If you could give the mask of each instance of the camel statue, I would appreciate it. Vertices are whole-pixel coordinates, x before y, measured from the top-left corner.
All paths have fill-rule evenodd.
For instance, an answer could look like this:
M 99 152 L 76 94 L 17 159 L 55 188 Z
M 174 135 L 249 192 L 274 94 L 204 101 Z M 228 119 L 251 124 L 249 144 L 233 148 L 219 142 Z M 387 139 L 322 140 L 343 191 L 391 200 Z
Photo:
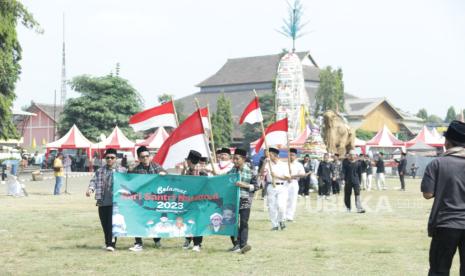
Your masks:
M 351 150 L 355 148 L 355 135 L 342 116 L 331 110 L 328 110 L 323 113 L 323 136 L 327 149 L 328 153 L 338 153 L 342 157 Z

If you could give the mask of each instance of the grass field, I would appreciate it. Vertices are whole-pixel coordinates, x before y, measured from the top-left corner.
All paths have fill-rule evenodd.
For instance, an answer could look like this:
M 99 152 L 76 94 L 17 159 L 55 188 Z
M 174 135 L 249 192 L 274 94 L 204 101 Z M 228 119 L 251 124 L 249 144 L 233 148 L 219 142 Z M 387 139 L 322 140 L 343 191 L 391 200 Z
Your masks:
M 127 250 L 133 243 L 132 238 L 119 239 L 116 252 L 110 253 L 102 250 L 103 237 L 94 200 L 84 196 L 89 177 L 70 179 L 70 195 L 52 196 L 53 183 L 49 181 L 27 183 L 29 197 L 15 198 L 5 196 L 5 185 L 0 185 L 0 275 L 190 275 L 194 274 L 209 275 L 403 275 L 426 275 L 428 267 L 428 253 L 430 240 L 426 233 L 426 224 L 432 201 L 423 200 L 419 191 L 419 180 L 408 180 L 406 193 L 395 190 L 398 186 L 397 179 L 388 179 L 389 191 L 374 191 L 362 193 L 363 204 L 367 210 L 367 214 L 345 213 L 343 205 L 343 196 L 333 197 L 329 200 L 317 200 L 314 193 L 309 200 L 299 199 L 296 223 L 289 224 L 285 231 L 273 232 L 262 200 L 255 200 L 250 222 L 249 243 L 253 250 L 244 255 L 225 252 L 231 246 L 229 237 L 216 236 L 204 238 L 202 253 L 181 250 L 182 239 L 162 240 L 163 248 L 155 249 L 152 241 L 146 239 L 144 252 L 133 253 Z M 458 275 L 458 256 L 454 260 L 452 275 Z

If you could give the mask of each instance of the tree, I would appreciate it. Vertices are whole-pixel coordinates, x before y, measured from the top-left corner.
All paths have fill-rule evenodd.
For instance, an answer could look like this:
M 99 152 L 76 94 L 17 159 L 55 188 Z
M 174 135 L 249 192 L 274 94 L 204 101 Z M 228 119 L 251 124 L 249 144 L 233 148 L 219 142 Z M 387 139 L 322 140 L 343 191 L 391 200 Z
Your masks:
M 216 148 L 225 147 L 229 147 L 232 141 L 233 123 L 232 113 L 231 108 L 231 101 L 227 99 L 223 92 L 219 97 L 217 101 L 217 108 L 216 112 L 212 114 L 212 118 L 211 119 L 212 123 L 212 127 L 214 138 Z
M 69 99 L 66 103 L 60 122 L 58 131 L 60 135 L 65 134 L 73 124 L 77 125 L 85 136 L 96 141 L 103 131 L 108 136 L 116 125 L 130 138 L 138 137 L 128 125 L 128 118 L 141 110 L 142 105 L 142 101 L 140 96 L 134 88 L 124 79 L 118 76 L 110 75 L 100 77 L 95 77 L 84 75 L 74 77 L 70 83 L 73 89 L 82 95 L 77 98 Z
M 451 106 L 447 111 L 447 113 L 444 121 L 447 123 L 453 122 L 452 121 L 457 119 L 457 114 L 453 106 Z
M 426 109 L 425 108 L 421 108 L 423 109 L 420 109 L 416 115 L 417 117 L 422 119 L 426 121 L 428 118 L 428 114 Z
M 344 111 L 344 91 L 343 74 L 341 69 L 334 70 L 329 66 L 324 69 L 320 71 L 320 84 L 316 96 L 316 102 L 315 115 L 316 117 L 321 113 L 327 110 L 333 110 Z
M 439 116 L 432 114 L 433 115 L 429 115 L 426 121 L 426 123 L 432 124 L 435 125 L 442 124 L 443 122 L 443 121 Z
M 23 26 L 29 29 L 34 29 L 38 32 L 41 32 L 39 24 L 22 4 L 15 0 L 0 1 L 0 96 L 0 139 L 16 138 L 19 136 L 13 123 L 11 110 L 13 102 L 16 97 L 15 92 L 15 86 L 21 72 L 21 67 L 19 63 L 22 57 L 22 50 L 19 42 L 17 38 L 17 34 L 16 27 L 19 20 Z
M 264 121 L 264 126 L 265 128 L 270 124 L 275 121 L 275 108 L 274 110 L 275 102 L 275 93 L 267 94 L 259 97 L 259 101 L 262 114 Z M 244 134 L 244 138 L 242 146 L 246 149 L 250 148 L 250 143 L 258 139 L 262 134 L 262 130 L 260 124 L 258 123 L 251 125 L 246 123 L 242 126 L 242 130 Z
M 356 137 L 359 139 L 366 141 L 371 140 L 376 134 L 375 132 L 359 129 L 357 129 L 356 132 Z
M 292 52 L 295 52 L 295 43 L 296 39 L 301 37 L 305 34 L 301 32 L 308 23 L 302 22 L 303 14 L 303 6 L 299 0 L 295 0 L 292 6 L 288 1 L 288 15 L 287 19 L 283 19 L 284 24 L 278 32 L 282 34 L 287 37 L 292 39 Z

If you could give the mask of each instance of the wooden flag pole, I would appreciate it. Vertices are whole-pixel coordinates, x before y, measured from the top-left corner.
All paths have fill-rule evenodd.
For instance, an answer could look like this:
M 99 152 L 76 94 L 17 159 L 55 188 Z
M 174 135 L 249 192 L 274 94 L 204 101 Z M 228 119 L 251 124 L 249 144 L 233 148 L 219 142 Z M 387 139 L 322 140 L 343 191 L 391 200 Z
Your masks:
M 214 154 L 213 157 L 215 159 L 213 159 L 215 163 L 218 163 L 216 156 L 216 150 L 215 146 L 213 133 L 212 129 L 212 125 L 210 113 L 210 108 L 208 103 L 207 105 L 208 117 L 208 121 L 210 128 L 210 137 L 212 146 L 212 150 Z
M 288 162 L 289 176 L 292 177 L 291 167 L 290 152 L 290 146 L 289 137 L 289 133 L 287 130 L 286 135 L 287 140 L 288 156 Z M 288 118 L 286 114 L 286 118 L 288 121 Z M 289 125 L 289 120 L 288 123 Z
M 205 132 L 205 128 L 203 124 L 202 118 L 200 110 L 200 104 L 198 99 L 196 98 L 195 97 L 195 101 L 197 108 L 197 110 L 199 113 L 202 125 L 203 131 L 204 129 L 204 134 L 206 139 L 205 142 L 206 142 L 206 146 L 208 154 L 209 160 L 213 160 L 212 157 L 212 156 L 208 143 L 208 136 Z M 212 163 L 212 170 L 214 175 L 217 175 L 215 168 L 215 167 Z
M 265 150 L 264 154 L 266 160 L 267 157 L 266 156 L 267 151 L 269 155 L 269 148 L 267 142 L 265 130 L 263 122 L 263 117 L 261 122 L 260 122 L 262 133 L 264 140 L 265 146 Z M 268 162 L 268 164 L 270 168 L 270 174 L 272 178 L 272 186 L 275 187 L 276 187 L 274 174 L 273 173 L 271 164 L 271 160 L 269 157 Z M 255 90 L 255 88 L 253 91 L 256 97 L 258 98 L 258 96 Z
M 179 121 L 178 116 L 174 102 L 172 95 L 170 98 L 171 98 L 171 102 L 172 102 L 175 115 L 175 118 L 177 127 L 179 127 Z

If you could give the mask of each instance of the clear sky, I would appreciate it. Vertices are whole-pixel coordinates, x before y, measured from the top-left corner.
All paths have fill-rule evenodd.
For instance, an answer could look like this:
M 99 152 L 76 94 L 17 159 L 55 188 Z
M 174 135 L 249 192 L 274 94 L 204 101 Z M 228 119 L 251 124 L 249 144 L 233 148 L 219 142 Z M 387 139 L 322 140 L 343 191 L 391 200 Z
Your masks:
M 228 58 L 272 54 L 291 47 L 291 41 L 277 32 L 288 10 L 285 0 L 180 0 L 176 1 L 122 0 L 21 0 L 43 26 L 44 35 L 19 27 L 19 38 L 23 48 L 22 74 L 16 90 L 17 94 L 16 107 L 28 105 L 31 100 L 43 103 L 54 103 L 54 90 L 60 91 L 62 32 L 62 13 L 66 19 L 67 75 L 69 79 L 80 74 L 105 75 L 114 69 L 117 62 L 121 64 L 120 75 L 128 80 L 142 94 L 146 107 L 156 105 L 156 96 L 163 93 L 174 94 L 176 98 L 199 91 L 195 85 L 216 72 Z M 396 107 L 415 113 L 422 107 L 444 118 L 448 107 L 465 108 L 465 0 L 302 0 L 305 10 L 305 17 L 309 22 L 306 28 L 308 34 L 297 41 L 296 48 L 299 52 L 309 50 L 320 67 L 329 66 L 343 68 L 346 91 L 360 97 L 387 97 Z M 69 97 L 78 96 L 76 92 L 68 92 Z

